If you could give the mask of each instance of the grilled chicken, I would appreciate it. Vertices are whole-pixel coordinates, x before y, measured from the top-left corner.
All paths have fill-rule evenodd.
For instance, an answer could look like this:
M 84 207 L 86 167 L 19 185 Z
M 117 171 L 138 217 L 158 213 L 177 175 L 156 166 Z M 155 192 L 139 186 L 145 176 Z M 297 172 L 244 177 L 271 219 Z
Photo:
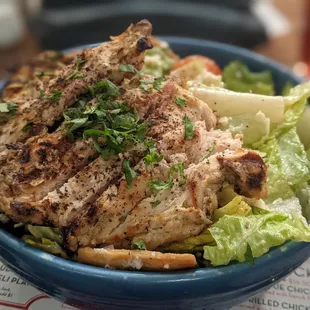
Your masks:
M 118 188 L 114 185 L 107 189 L 99 199 L 73 220 L 67 231 L 67 242 L 70 249 L 74 250 L 80 246 L 114 245 L 120 248 L 127 248 L 136 241 L 141 239 L 145 242 L 147 249 L 153 250 L 160 246 L 184 239 L 190 236 L 199 234 L 207 224 L 210 224 L 210 218 L 217 206 L 217 193 L 222 187 L 225 181 L 229 182 L 233 180 L 234 184 L 262 176 L 260 184 L 257 183 L 250 189 L 255 198 L 260 198 L 264 193 L 264 183 L 266 175 L 266 168 L 262 163 L 260 156 L 252 151 L 242 151 L 238 150 L 219 153 L 214 155 L 197 164 L 192 164 L 185 170 L 186 182 L 181 184 L 179 178 L 175 180 L 172 188 L 154 194 L 146 182 L 154 179 L 161 181 L 166 180 L 169 172 L 169 166 L 163 161 L 151 168 L 141 166 L 137 167 L 141 174 L 134 180 L 131 189 L 127 188 L 124 180 Z M 238 173 L 230 171 L 228 163 L 233 161 L 236 165 L 239 161 L 243 166 L 243 170 Z M 154 202 L 159 203 L 155 208 Z M 242 193 L 246 194 L 240 189 Z
M 173 75 L 155 86 L 150 77 L 134 74 L 143 67 L 143 52 L 152 46 L 148 41 L 152 27 L 146 20 L 130 27 L 118 37 L 111 37 L 112 41 L 84 51 L 61 60 L 57 65 L 45 62 L 35 67 L 53 71 L 53 76 L 34 77 L 36 70 L 20 72 L 12 79 L 12 83 L 19 82 L 24 85 L 20 91 L 12 92 L 6 89 L 5 98 L 14 98 L 18 104 L 17 114 L 0 128 L 0 148 L 6 147 L 0 154 L 0 210 L 16 222 L 59 227 L 63 233 L 66 247 L 72 251 L 79 249 L 80 261 L 103 266 L 110 265 L 110 259 L 114 258 L 116 263 L 110 267 L 130 268 L 121 264 L 134 252 L 127 250 L 142 240 L 148 250 L 154 250 L 160 247 L 198 234 L 211 224 L 213 212 L 218 206 L 218 193 L 226 182 L 232 184 L 236 192 L 250 198 L 257 199 L 266 195 L 266 166 L 258 153 L 242 149 L 242 135 L 233 137 L 230 132 L 216 129 L 217 118 L 207 104 L 193 96 L 190 92 L 182 87 L 183 82 Z M 88 87 L 103 79 L 110 80 L 120 88 L 121 94 L 116 100 L 138 113 L 140 123 L 147 124 L 146 139 L 155 141 L 158 160 L 150 164 L 143 157 L 149 152 L 144 143 L 137 140 L 126 145 L 123 154 L 113 155 L 107 160 L 100 157 L 98 143 L 104 143 L 104 139 L 95 143 L 81 134 L 73 140 L 68 138 L 66 124 L 61 121 L 61 115 L 87 91 Z M 192 267 L 197 264 L 193 257 L 171 257 L 167 254 L 173 268 Z M 149 262 L 152 252 L 137 253 L 132 254 L 143 262 L 145 269 L 153 268 Z M 124 173 L 124 162 L 130 162 L 132 180 L 130 185 Z M 114 246 L 115 250 L 108 251 L 87 249 L 86 247 Z M 88 100 L 87 107 L 93 106 L 101 100 L 97 97 L 90 99 L 84 96 Z M 119 64 L 127 65 L 128 72 L 119 71 Z M 165 269 L 165 264 L 155 264 L 157 269 Z M 28 122 L 32 125 L 25 131 Z
M 131 25 L 124 33 L 117 37 L 111 37 L 112 41 L 92 48 L 86 49 L 77 56 L 78 62 L 69 65 L 62 69 L 56 77 L 50 80 L 48 86 L 41 90 L 41 98 L 37 98 L 20 103 L 18 107 L 17 115 L 11 119 L 8 123 L 1 127 L 0 145 L 21 141 L 29 137 L 29 132 L 23 130 L 27 124 L 32 123 L 41 128 L 52 125 L 56 120 L 60 118 L 64 110 L 70 106 L 75 102 L 75 98 L 86 91 L 89 85 L 94 85 L 99 80 L 104 78 L 119 84 L 127 73 L 119 71 L 119 64 L 130 64 L 139 70 L 142 68 L 144 51 L 152 47 L 147 41 L 152 29 L 151 24 L 147 21 L 141 21 L 135 25 Z M 77 73 L 79 78 L 75 78 Z
M 47 85 L 48 81 L 58 74 L 58 70 L 73 62 L 76 52 L 74 52 L 64 55 L 56 51 L 44 51 L 32 59 L 26 64 L 10 71 L 13 71 L 8 82 L 2 92 L 2 100 L 6 102 L 17 101 L 16 103 L 23 102 L 28 98 L 39 97 L 39 91 L 37 90 L 40 86 Z
M 108 160 L 103 160 L 100 156 L 81 170 L 60 187 L 50 192 L 42 199 L 38 201 L 31 202 L 24 199 L 17 198 L 5 199 L 0 200 L 0 205 L 12 219 L 18 222 L 25 222 L 40 225 L 52 225 L 58 227 L 66 227 L 69 221 L 88 204 L 97 199 L 100 195 L 108 186 L 113 181 L 117 181 L 120 177 L 122 173 L 122 158 L 118 156 L 114 156 Z M 129 156 L 129 154 L 135 158 L 141 158 L 143 150 L 138 144 L 127 152 L 125 156 Z

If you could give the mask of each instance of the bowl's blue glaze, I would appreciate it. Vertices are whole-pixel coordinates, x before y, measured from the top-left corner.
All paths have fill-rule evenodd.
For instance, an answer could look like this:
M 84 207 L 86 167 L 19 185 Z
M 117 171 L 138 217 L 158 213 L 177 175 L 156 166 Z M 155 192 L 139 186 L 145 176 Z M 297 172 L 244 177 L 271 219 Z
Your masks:
M 141 309 L 145 308 L 152 309 L 224 309 L 241 302 L 252 295 L 271 285 L 294 269 L 310 256 L 310 244 L 289 242 L 282 246 L 274 249 L 264 256 L 256 260 L 256 264 L 252 267 L 245 264 L 235 264 L 218 268 L 210 268 L 170 273 L 158 273 L 132 272 L 109 270 L 83 265 L 56 257 L 31 247 L 5 231 L 0 229 L 0 255 L 2 259 L 11 269 L 30 283 L 51 296 L 84 309 L 115 309 L 122 308 Z M 300 82 L 288 69 L 272 61 L 243 49 L 227 45 L 195 39 L 175 38 L 165 38 L 169 41 L 173 49 L 182 56 L 193 54 L 207 55 L 216 60 L 222 67 L 231 60 L 241 60 L 248 64 L 252 70 L 271 70 L 278 90 L 289 80 L 294 83 Z

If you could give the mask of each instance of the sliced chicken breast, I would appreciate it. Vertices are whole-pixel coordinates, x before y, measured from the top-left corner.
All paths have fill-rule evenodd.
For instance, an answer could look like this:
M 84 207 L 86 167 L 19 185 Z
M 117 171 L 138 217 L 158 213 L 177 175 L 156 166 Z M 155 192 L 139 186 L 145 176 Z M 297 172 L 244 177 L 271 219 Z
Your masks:
M 112 37 L 112 41 L 83 51 L 77 57 L 79 64 L 75 63 L 67 66 L 59 72 L 57 77 L 51 79 L 47 87 L 41 90 L 41 98 L 37 99 L 27 100 L 23 103 L 19 104 L 17 113 L 9 122 L 0 128 L 0 146 L 8 143 L 12 143 L 23 140 L 29 137 L 29 133 L 22 129 L 28 124 L 32 123 L 39 127 L 51 126 L 56 120 L 60 118 L 64 110 L 74 103 L 77 96 L 83 93 L 87 90 L 89 85 L 93 85 L 99 80 L 103 78 L 109 79 L 113 82 L 118 83 L 127 75 L 132 73 L 119 72 L 119 64 L 131 64 L 139 70 L 142 68 L 145 50 L 152 47 L 147 41 L 152 29 L 151 24 L 147 21 L 141 21 L 135 25 L 131 25 L 124 33 L 117 37 Z M 77 79 L 75 73 L 79 73 Z

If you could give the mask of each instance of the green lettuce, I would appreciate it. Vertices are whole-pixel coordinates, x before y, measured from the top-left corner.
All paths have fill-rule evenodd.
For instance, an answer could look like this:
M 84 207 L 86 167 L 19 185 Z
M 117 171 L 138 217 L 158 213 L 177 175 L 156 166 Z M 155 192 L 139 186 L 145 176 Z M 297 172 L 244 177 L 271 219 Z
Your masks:
M 200 234 L 196 236 L 192 236 L 185 239 L 183 241 L 175 242 L 169 245 L 162 247 L 160 250 L 164 252 L 189 253 L 187 252 L 194 253 L 200 251 L 202 251 L 204 245 L 213 243 L 214 241 L 213 237 L 211 235 L 210 231 L 207 229 Z
M 27 244 L 31 245 L 51 254 L 60 256 L 64 258 L 68 258 L 67 253 L 62 249 L 63 242 L 63 238 L 61 234 L 59 229 L 45 226 L 40 226 L 26 225 L 26 230 L 31 234 L 25 234 L 22 238 Z
M 310 81 L 302 84 L 298 85 L 290 90 L 289 96 L 285 98 L 291 97 L 294 98 L 299 98 L 296 101 L 286 105 L 285 110 L 284 121 L 273 128 L 269 137 L 269 139 L 276 138 L 284 132 L 296 126 L 304 111 L 307 100 L 310 96 Z
M 310 185 L 307 183 L 305 183 L 296 193 L 296 195 L 298 198 L 302 207 L 302 213 L 305 218 L 309 221 L 310 221 Z
M 229 203 L 224 206 L 220 208 L 215 210 L 214 215 L 214 220 L 216 221 L 222 217 L 226 215 L 235 215 L 246 216 L 250 214 L 251 212 L 251 207 L 244 201 L 242 196 L 235 196 Z
M 268 252 L 271 247 L 278 246 L 289 240 L 300 242 L 310 242 L 310 228 L 300 216 L 276 212 L 268 212 L 264 210 L 263 214 L 251 215 L 244 217 L 242 216 L 226 215 L 218 220 L 209 230 L 216 243 L 215 247 L 211 245 L 204 246 L 204 259 L 209 260 L 213 266 L 226 265 L 233 261 L 243 262 L 247 260 L 247 256 L 250 252 L 254 259 Z
M 228 117 L 224 117 L 219 120 L 219 125 L 220 129 L 225 130 L 229 130 L 234 137 L 236 134 L 243 133 L 243 140 L 244 146 L 250 146 L 261 141 L 262 139 L 266 139 L 269 135 L 270 131 L 270 119 L 265 116 L 265 114 L 260 111 L 253 115 L 249 114 L 245 114 L 240 116 Z
M 248 67 L 243 63 L 239 61 L 232 61 L 224 68 L 222 76 L 226 88 L 238 92 L 251 93 L 267 95 L 274 95 L 274 84 L 272 78 L 271 72 L 267 71 L 261 72 L 250 72 Z
M 258 149 L 265 154 L 264 160 L 268 168 L 267 182 L 268 196 L 267 201 L 270 202 L 278 198 L 287 199 L 295 196 L 294 192 L 301 187 L 304 183 L 308 181 L 310 177 L 310 168 L 308 158 L 303 146 L 299 139 L 296 131 L 296 127 L 294 127 L 289 130 L 278 137 L 278 139 L 273 138 L 264 144 L 264 145 Z
M 36 238 L 39 239 L 44 238 L 49 239 L 56 242 L 61 245 L 63 244 L 63 238 L 61 234 L 59 229 L 46 226 L 39 226 L 27 225 L 26 229 Z
M 39 240 L 30 235 L 26 235 L 21 238 L 26 242 L 26 243 L 43 251 L 51 254 L 59 256 L 63 258 L 68 258 L 67 254 L 66 253 L 58 243 L 45 238 L 41 238 L 41 240 Z

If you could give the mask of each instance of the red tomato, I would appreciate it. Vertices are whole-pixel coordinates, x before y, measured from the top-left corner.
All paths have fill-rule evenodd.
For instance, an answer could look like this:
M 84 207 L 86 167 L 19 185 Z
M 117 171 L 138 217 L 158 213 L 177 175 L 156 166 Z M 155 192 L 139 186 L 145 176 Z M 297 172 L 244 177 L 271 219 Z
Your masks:
M 199 55 L 192 55 L 182 59 L 175 63 L 174 67 L 173 65 L 173 70 L 177 69 L 192 61 L 194 61 L 198 60 L 204 62 L 206 67 L 208 71 L 216 75 L 221 75 L 222 72 L 219 66 L 211 59 L 207 57 Z

